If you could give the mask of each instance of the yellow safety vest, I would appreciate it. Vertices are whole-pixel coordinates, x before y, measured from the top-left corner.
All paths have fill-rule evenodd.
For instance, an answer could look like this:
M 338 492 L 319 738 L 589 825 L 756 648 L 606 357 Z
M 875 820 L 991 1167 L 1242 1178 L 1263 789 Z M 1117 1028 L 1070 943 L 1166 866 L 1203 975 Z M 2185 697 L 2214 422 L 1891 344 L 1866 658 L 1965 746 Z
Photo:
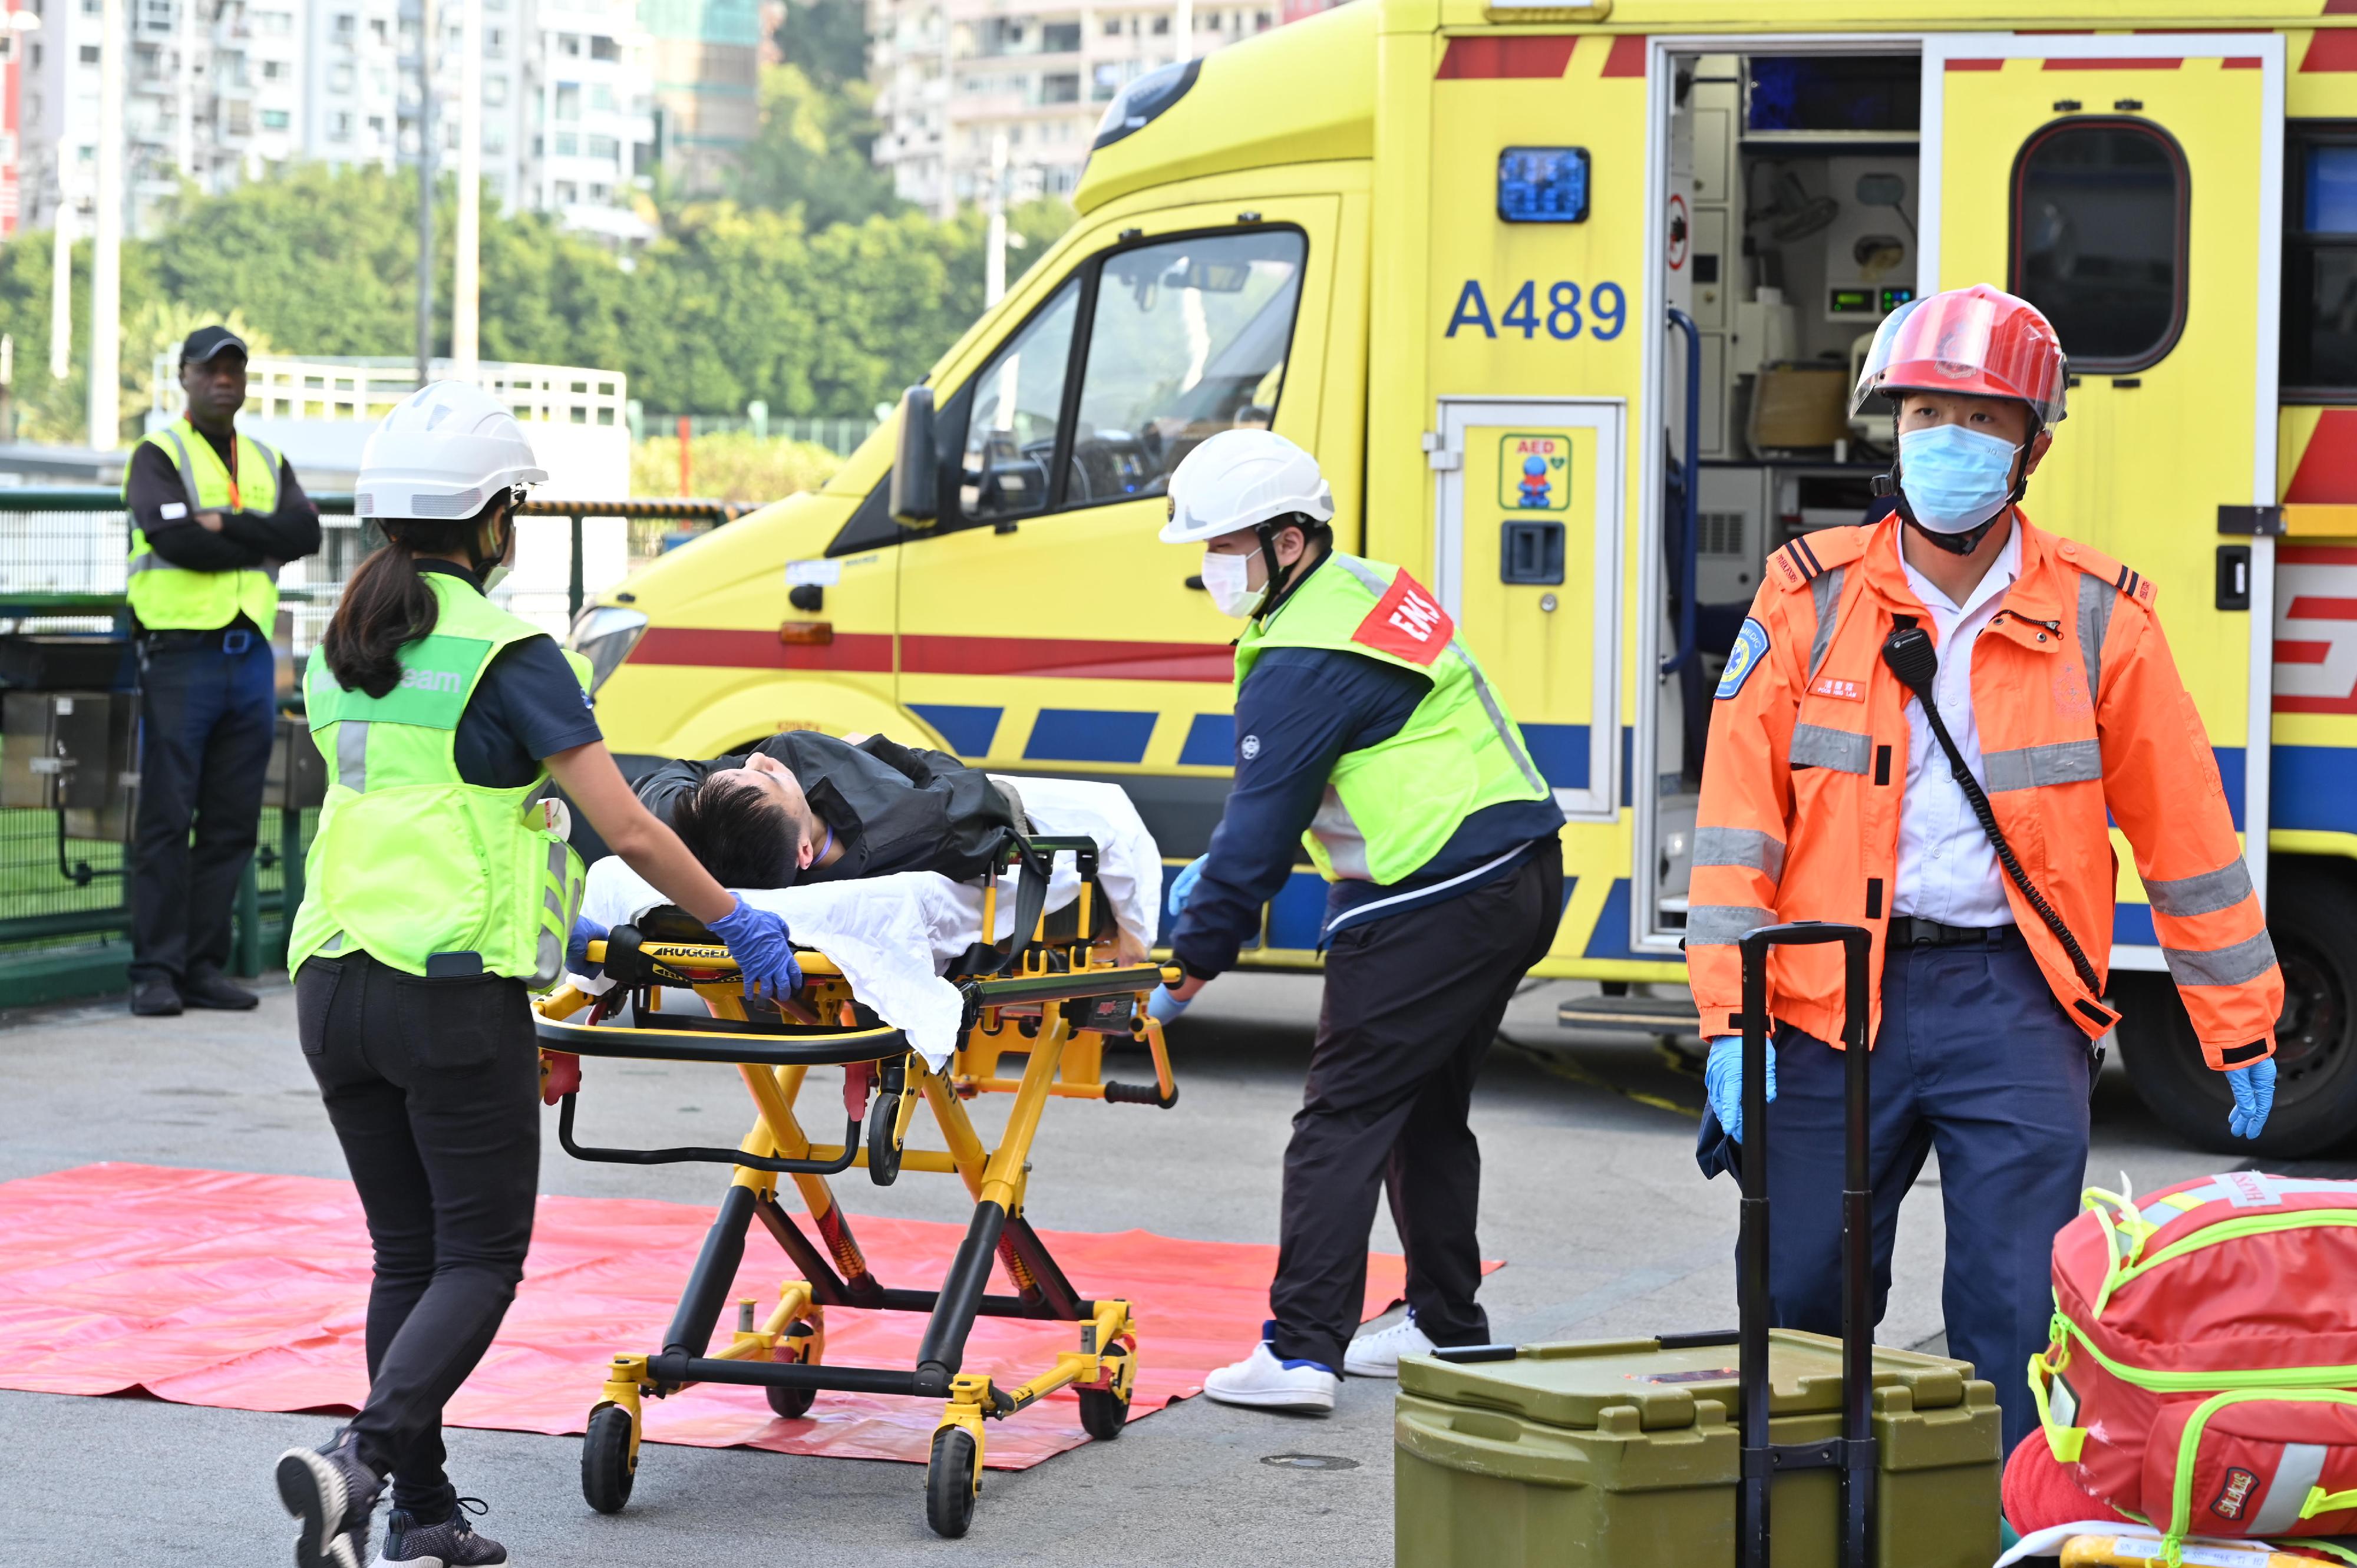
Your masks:
M 273 632 L 277 598 L 274 575 L 259 568 L 212 572 L 177 567 L 154 552 L 135 521 L 130 536 L 127 596 L 141 626 L 151 630 L 205 630 L 226 627 L 242 613 L 265 636 Z M 236 510 L 268 515 L 277 508 L 280 460 L 275 451 L 241 433 L 234 436 L 238 475 L 234 478 L 212 446 L 184 417 L 148 434 L 142 444 L 157 446 L 170 458 L 182 481 L 191 512 Z

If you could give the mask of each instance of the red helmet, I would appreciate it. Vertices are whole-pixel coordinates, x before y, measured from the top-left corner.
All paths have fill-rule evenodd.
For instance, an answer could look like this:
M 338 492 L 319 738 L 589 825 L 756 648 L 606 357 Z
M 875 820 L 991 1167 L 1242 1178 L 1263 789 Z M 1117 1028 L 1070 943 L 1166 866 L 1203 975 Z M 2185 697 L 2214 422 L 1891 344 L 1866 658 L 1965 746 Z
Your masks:
M 2049 318 L 2029 302 L 1982 284 L 1967 288 L 1944 291 L 1902 306 L 1884 320 L 1865 360 L 1853 399 L 1853 416 L 1876 394 L 1916 391 L 2006 398 L 2024 403 L 2042 424 L 2050 425 L 2066 417 L 2067 361 Z

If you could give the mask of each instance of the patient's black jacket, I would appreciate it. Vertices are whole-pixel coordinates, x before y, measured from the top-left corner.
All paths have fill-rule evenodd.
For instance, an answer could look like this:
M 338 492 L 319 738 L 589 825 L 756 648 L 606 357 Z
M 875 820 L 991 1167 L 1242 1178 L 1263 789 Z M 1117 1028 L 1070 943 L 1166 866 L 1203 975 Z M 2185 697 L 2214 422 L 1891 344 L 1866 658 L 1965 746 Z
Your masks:
M 794 774 L 820 821 L 833 828 L 845 852 L 833 865 L 804 869 L 800 883 L 827 882 L 911 871 L 931 871 L 970 881 L 996 865 L 1011 838 L 1029 832 L 1008 796 L 984 773 L 946 753 L 906 746 L 875 735 L 856 745 L 813 731 L 790 731 L 764 739 L 752 749 L 782 764 Z M 745 767 L 747 754 L 664 762 L 639 778 L 634 788 L 644 804 L 668 824 L 673 806 L 714 771 Z

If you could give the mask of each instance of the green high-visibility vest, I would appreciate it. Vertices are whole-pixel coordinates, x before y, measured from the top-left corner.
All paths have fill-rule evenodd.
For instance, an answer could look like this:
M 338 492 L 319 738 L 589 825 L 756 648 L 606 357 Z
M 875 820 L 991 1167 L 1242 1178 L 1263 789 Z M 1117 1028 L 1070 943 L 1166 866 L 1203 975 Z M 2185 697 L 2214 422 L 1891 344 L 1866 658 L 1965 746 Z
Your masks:
M 126 596 L 142 627 L 151 630 L 204 630 L 226 627 L 242 612 L 265 637 L 273 633 L 277 599 L 274 575 L 259 569 L 211 572 L 178 568 L 153 552 L 143 531 L 135 524 L 131 535 Z M 182 481 L 190 514 L 209 510 L 242 510 L 267 515 L 277 508 L 280 460 L 274 449 L 240 433 L 234 436 L 238 469 L 234 478 L 212 446 L 184 417 L 147 434 L 142 444 L 157 446 L 170 458 Z M 128 465 L 123 490 L 127 499 Z
M 1396 566 L 1337 553 L 1329 556 L 1273 614 L 1248 626 L 1236 649 L 1236 684 L 1239 693 L 1259 653 L 1276 647 L 1350 651 L 1421 673 L 1433 684 L 1398 734 L 1372 746 L 1344 754 L 1331 774 L 1326 798 L 1304 841 L 1313 862 L 1327 879 L 1365 879 L 1385 885 L 1405 879 L 1427 863 L 1475 811 L 1511 800 L 1548 800 L 1552 794 L 1505 705 L 1431 596 Z
M 490 604 L 472 585 L 445 573 L 423 574 L 440 605 L 435 628 L 400 649 L 401 681 L 381 699 L 340 686 L 317 651 L 309 660 L 305 690 L 309 728 L 330 773 L 326 798 L 306 865 L 306 888 L 290 939 L 290 972 L 309 957 L 361 950 L 395 969 L 424 975 L 435 953 L 479 954 L 483 972 L 524 979 L 536 990 L 555 983 L 583 888 L 583 863 L 565 841 L 561 809 L 542 798 L 545 771 L 520 789 L 493 789 L 464 783 L 454 759 L 456 728 L 483 672 L 501 649 L 542 631 Z M 570 651 L 567 658 L 587 693 L 590 669 Z

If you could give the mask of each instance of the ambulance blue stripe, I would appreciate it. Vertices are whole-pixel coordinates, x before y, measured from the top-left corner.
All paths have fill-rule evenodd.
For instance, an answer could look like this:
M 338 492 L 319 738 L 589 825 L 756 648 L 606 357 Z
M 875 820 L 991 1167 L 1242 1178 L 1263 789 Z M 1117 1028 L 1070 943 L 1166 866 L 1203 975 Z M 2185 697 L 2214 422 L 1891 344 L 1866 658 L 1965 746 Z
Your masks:
M 1550 788 L 1585 789 L 1590 782 L 1590 728 L 1586 725 L 1524 724 L 1520 725 L 1530 756 Z
M 2148 904 L 2122 902 L 2115 906 L 2113 940 L 2115 946 L 2127 944 L 2158 945 L 2151 908 Z
M 1232 714 L 1200 714 L 1194 716 L 1178 760 L 1181 766 L 1232 767 L 1233 763 L 1234 726 Z
M 1025 759 L 1121 764 L 1142 763 L 1157 720 L 1156 713 L 1053 708 L 1040 709 L 1023 755 Z
M 1658 962 L 1672 964 L 1683 961 L 1682 955 L 1633 951 L 1629 943 L 1631 884 L 1629 877 L 1615 878 L 1581 956 L 1586 958 Z
M 2271 795 L 2271 828 L 2357 832 L 2357 770 L 2350 766 L 2357 752 L 2346 747 L 2276 745 L 2272 752 Z M 2236 793 L 2230 779 L 2229 795 Z
M 1003 707 L 930 703 L 910 703 L 909 709 L 938 732 L 952 750 L 962 757 L 979 758 L 987 756 L 1004 711 Z

